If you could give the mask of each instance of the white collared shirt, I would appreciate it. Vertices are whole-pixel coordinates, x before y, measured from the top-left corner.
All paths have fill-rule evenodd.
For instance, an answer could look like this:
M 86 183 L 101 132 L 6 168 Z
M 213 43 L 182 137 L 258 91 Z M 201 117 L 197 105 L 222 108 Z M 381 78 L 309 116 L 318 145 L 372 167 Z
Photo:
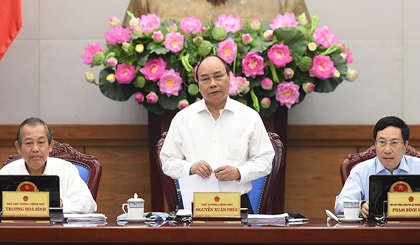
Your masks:
M 72 163 L 58 158 L 48 157 L 45 169 L 43 175 L 58 175 L 60 183 L 60 197 L 63 203 L 63 213 L 94 213 L 97 209 L 97 205 L 92 196 L 91 193 L 86 184 L 81 178 L 77 169 Z M 23 159 L 18 159 L 4 166 L 0 171 L 0 175 L 30 175 L 26 167 Z
M 213 170 L 224 165 L 229 165 L 237 167 L 242 178 L 238 181 L 219 182 L 219 187 L 222 192 L 241 192 L 241 194 L 249 192 L 252 187 L 251 181 L 266 175 L 270 173 L 274 154 L 273 148 L 264 125 L 259 114 L 254 110 L 232 99 L 228 98 L 224 109 L 220 110 L 220 117 L 215 121 L 203 100 L 202 100 L 191 105 L 179 112 L 175 116 L 172 121 L 166 138 L 160 154 L 163 172 L 174 179 L 177 179 L 188 176 L 191 166 L 198 161 L 203 160 L 210 164 Z

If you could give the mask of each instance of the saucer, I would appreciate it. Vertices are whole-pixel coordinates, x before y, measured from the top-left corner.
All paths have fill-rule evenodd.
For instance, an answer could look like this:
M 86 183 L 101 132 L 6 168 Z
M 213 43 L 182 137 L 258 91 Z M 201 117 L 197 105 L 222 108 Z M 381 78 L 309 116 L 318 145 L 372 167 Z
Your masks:
M 147 218 L 126 218 L 125 221 L 134 223 L 138 223 L 147 221 Z
M 338 221 L 347 223 L 348 221 L 348 223 L 353 222 L 359 222 L 363 220 L 363 218 L 349 219 L 343 218 L 338 219 L 340 220 Z

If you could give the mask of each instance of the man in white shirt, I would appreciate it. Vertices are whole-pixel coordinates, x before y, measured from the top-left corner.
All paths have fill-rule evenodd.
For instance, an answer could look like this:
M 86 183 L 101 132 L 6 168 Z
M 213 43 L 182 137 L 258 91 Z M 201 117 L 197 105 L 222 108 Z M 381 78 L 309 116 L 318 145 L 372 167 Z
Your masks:
M 17 160 L 10 163 L 5 166 L 0 170 L 0 174 L 5 175 L 58 175 L 60 180 L 60 203 L 64 213 L 91 213 L 96 212 L 97 206 L 86 183 L 82 180 L 76 167 L 70 162 L 57 158 L 49 157 L 49 153 L 52 151 L 53 141 L 51 132 L 47 124 L 39 118 L 28 118 L 20 125 L 15 146 L 22 159 Z
M 241 205 L 248 208 L 249 212 L 253 213 L 248 194 L 252 187 L 251 181 L 266 175 L 270 173 L 274 151 L 261 118 L 256 111 L 241 103 L 229 98 L 228 93 L 230 84 L 229 73 L 229 68 L 223 60 L 217 56 L 206 56 L 199 65 L 197 69 L 198 86 L 203 100 L 196 102 L 179 112 L 173 119 L 160 154 L 163 172 L 174 179 L 185 177 L 196 173 L 203 178 L 209 178 L 213 171 L 219 182 L 221 192 L 241 192 Z

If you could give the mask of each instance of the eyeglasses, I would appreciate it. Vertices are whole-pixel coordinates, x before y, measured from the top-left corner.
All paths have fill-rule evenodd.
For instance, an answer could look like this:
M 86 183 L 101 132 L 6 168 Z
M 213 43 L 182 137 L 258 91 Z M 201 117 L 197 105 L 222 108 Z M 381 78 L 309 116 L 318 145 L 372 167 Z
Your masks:
M 210 82 L 212 77 L 216 81 L 220 81 L 224 78 L 223 77 L 226 73 L 225 71 L 224 73 L 220 73 L 213 75 L 208 76 L 206 75 L 207 76 L 202 76 L 199 78 L 199 82 L 204 83 L 202 84 L 206 84 Z
M 380 141 L 375 141 L 376 144 L 381 147 L 386 147 L 388 144 L 389 143 L 392 148 L 396 148 L 400 145 L 404 143 L 405 142 L 402 142 L 398 140 L 393 140 L 389 142 L 388 142 L 384 140 L 378 140 Z

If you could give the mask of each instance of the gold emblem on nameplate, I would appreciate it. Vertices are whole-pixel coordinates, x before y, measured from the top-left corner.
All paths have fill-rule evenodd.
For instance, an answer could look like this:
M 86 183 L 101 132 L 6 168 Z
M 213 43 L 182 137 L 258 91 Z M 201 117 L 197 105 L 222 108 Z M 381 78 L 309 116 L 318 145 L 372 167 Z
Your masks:
M 18 186 L 16 190 L 17 191 L 22 191 L 35 192 L 33 191 L 37 192 L 39 191 L 36 185 L 33 183 L 29 181 L 23 181 L 25 182 L 21 182 Z
M 401 181 L 396 181 L 391 187 L 389 191 L 390 192 L 412 192 L 412 190 L 410 186 L 407 182 Z

